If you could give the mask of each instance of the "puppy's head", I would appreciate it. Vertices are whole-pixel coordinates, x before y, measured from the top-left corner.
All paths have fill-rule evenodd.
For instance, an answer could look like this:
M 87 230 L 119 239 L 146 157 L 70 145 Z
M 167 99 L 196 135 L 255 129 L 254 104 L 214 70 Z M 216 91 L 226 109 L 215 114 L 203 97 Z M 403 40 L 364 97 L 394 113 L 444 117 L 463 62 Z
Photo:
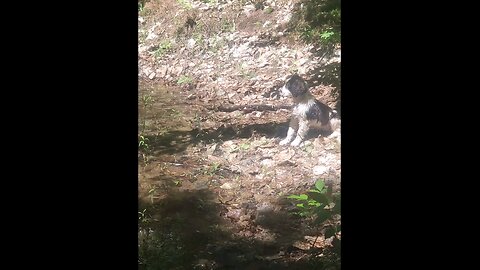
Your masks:
M 296 74 L 294 75 L 288 79 L 284 86 L 280 89 L 281 91 L 281 95 L 286 97 L 287 96 L 291 96 L 294 98 L 304 95 L 308 90 L 308 87 L 306 83 L 299 75 Z

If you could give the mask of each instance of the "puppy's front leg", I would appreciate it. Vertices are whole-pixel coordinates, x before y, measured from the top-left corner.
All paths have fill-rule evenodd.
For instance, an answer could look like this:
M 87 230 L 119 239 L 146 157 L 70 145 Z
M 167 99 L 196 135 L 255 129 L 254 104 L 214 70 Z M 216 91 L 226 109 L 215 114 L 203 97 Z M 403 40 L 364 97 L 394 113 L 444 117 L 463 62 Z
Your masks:
M 299 122 L 297 118 L 293 117 L 295 118 L 292 118 L 289 124 L 288 132 L 287 133 L 287 137 L 280 142 L 280 145 L 284 145 L 290 143 L 293 139 L 298 128 L 298 126 Z
M 295 147 L 300 145 L 300 144 L 306 136 L 308 132 L 309 127 L 308 126 L 308 122 L 306 121 L 301 121 L 299 125 L 299 126 L 296 138 L 295 139 L 290 145 Z

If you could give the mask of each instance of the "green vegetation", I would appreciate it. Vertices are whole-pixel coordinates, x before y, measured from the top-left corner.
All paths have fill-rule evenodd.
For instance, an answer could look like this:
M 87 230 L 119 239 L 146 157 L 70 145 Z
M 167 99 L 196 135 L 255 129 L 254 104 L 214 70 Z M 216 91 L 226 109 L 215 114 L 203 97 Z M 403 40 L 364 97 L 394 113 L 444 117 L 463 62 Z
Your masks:
M 185 75 L 181 75 L 177 81 L 178 86 L 179 85 L 188 84 L 193 82 L 193 79 L 190 77 Z
M 295 27 L 304 41 L 320 45 L 326 46 L 330 48 L 340 43 L 341 39 L 341 0 L 303 0 L 302 6 L 296 14 L 296 18 L 293 20 Z
M 177 3 L 183 8 L 187 10 L 191 10 L 193 8 L 191 4 L 188 1 L 184 0 L 177 0 Z
M 172 43 L 169 40 L 161 42 L 157 49 L 156 49 L 154 53 L 155 57 L 159 57 L 161 56 L 172 49 Z
M 308 194 L 292 195 L 286 197 L 297 201 L 296 205 L 298 210 L 297 214 L 302 217 L 309 219 L 313 218 L 313 225 L 321 226 L 325 228 L 325 239 L 329 238 L 333 236 L 339 245 L 341 239 L 337 236 L 341 233 L 341 224 L 339 220 L 341 212 L 341 202 L 339 193 L 333 193 L 331 187 L 326 187 L 324 180 L 318 179 L 315 184 L 315 188 L 308 191 Z
M 145 134 L 146 126 L 146 120 L 148 112 L 151 108 L 154 102 L 154 100 L 151 95 L 147 94 L 142 96 L 141 100 L 144 113 L 143 118 L 142 116 L 141 123 L 142 123 L 138 138 L 138 148 L 140 155 L 141 153 L 142 158 L 145 163 L 148 161 L 148 154 L 150 150 L 150 142 L 148 136 L 147 138 Z
M 211 164 L 210 165 L 210 166 L 205 169 L 204 174 L 209 174 L 207 175 L 212 176 L 214 175 L 220 170 L 220 166 L 221 164 L 215 162 Z

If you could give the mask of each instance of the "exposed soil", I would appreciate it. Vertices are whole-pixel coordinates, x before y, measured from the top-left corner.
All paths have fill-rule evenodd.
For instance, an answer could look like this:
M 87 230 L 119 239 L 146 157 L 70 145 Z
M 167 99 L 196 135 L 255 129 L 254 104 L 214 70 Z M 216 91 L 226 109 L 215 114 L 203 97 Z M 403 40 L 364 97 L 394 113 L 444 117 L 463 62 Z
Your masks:
M 287 28 L 286 11 L 291 11 L 296 1 L 261 1 L 262 8 L 249 1 L 177 1 L 147 2 L 139 18 L 139 214 L 139 268 L 145 269 L 340 269 L 337 237 L 324 238 L 324 226 L 313 226 L 308 219 L 295 216 L 295 202 L 285 196 L 292 194 L 300 194 L 312 188 L 317 179 L 323 179 L 336 192 L 340 192 L 340 124 L 331 136 L 313 131 L 301 147 L 279 146 L 280 139 L 286 135 L 290 111 L 291 100 L 279 98 L 277 90 L 294 65 L 298 73 L 307 79 L 315 96 L 332 107 L 339 109 L 339 54 L 321 58 L 311 45 L 301 43 L 292 35 L 276 35 Z M 274 109 L 242 110 L 240 105 L 248 106 L 261 104 Z M 142 33 L 154 33 L 155 38 L 142 38 Z M 224 109 L 237 105 L 235 110 Z

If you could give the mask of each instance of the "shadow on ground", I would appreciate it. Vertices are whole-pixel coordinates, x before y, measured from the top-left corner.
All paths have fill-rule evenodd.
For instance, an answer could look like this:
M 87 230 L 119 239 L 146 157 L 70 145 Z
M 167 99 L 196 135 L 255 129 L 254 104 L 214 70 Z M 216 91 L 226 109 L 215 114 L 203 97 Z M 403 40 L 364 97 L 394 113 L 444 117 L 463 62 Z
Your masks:
M 166 197 L 154 203 L 147 201 L 140 200 L 139 207 L 139 269 L 143 270 L 152 269 L 240 269 L 244 270 L 265 269 L 340 269 L 338 258 L 326 256 L 319 258 L 314 254 L 320 254 L 319 250 L 309 251 L 301 250 L 292 246 L 293 242 L 302 238 L 304 232 L 300 231 L 300 220 L 287 212 L 265 211 L 253 218 L 252 222 L 274 233 L 275 239 L 263 241 L 256 240 L 251 237 L 240 237 L 236 234 L 235 224 L 223 218 L 227 210 L 225 206 L 216 200 L 216 195 L 207 189 L 192 191 L 176 191 L 171 189 Z M 254 234 L 260 233 L 256 225 L 250 229 Z
M 160 135 L 151 135 L 145 136 L 149 142 L 149 147 L 151 152 L 157 154 L 174 154 L 184 151 L 190 145 L 196 145 L 201 142 L 211 143 L 241 138 L 245 139 L 255 137 L 277 138 L 279 140 L 285 137 L 288 129 L 289 122 L 277 123 L 273 122 L 261 124 L 241 125 L 223 125 L 218 128 L 210 129 L 194 129 L 190 131 L 177 131 L 179 130 L 168 131 Z M 306 140 L 320 135 L 327 136 L 332 132 L 325 132 L 317 130 L 309 130 Z
M 288 126 L 288 122 L 282 123 L 271 123 L 244 125 L 223 125 L 218 128 L 210 129 L 194 129 L 190 131 L 175 131 L 177 130 L 168 131 L 160 135 L 151 135 L 145 136 L 149 142 L 149 148 L 152 153 L 159 154 L 175 154 L 183 151 L 190 145 L 196 145 L 201 142 L 225 141 L 237 138 L 250 138 L 253 136 L 264 136 L 268 138 L 280 138 L 285 136 Z

